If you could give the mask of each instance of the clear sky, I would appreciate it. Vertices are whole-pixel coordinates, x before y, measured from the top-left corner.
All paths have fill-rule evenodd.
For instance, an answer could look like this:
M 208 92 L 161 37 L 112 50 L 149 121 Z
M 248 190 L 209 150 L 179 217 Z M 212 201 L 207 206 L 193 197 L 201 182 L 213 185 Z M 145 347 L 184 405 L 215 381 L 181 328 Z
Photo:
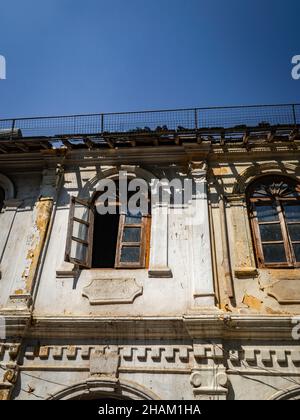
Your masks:
M 0 80 L 0 118 L 9 117 L 104 112 L 202 106 L 300 102 L 300 81 L 291 79 L 292 56 L 300 54 L 300 0 L 295 0 L 0 0 L 0 55 L 5 56 L 7 63 L 7 80 Z

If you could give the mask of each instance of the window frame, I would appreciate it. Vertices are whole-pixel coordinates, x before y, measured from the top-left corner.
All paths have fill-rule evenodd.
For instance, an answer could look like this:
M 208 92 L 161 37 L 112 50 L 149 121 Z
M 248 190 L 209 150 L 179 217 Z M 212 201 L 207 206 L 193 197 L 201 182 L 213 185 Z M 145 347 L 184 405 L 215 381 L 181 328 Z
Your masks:
M 85 200 L 72 196 L 70 200 L 70 207 L 67 240 L 65 254 L 65 261 L 69 262 L 81 267 L 87 268 L 91 268 L 92 264 L 93 246 L 94 220 L 94 205 L 91 201 Z M 81 260 L 71 257 L 72 246 L 72 242 L 76 242 L 81 244 L 87 247 L 86 258 Z M 77 237 L 73 236 L 74 224 L 76 222 L 84 225 L 88 228 L 87 240 L 85 241 Z M 88 221 L 75 217 L 75 212 L 76 204 L 86 207 L 88 210 Z
M 67 239 L 65 253 L 65 261 L 84 269 L 105 270 L 128 269 L 146 269 L 149 267 L 150 253 L 151 218 L 151 215 L 142 215 L 138 224 L 132 224 L 126 223 L 126 219 L 127 215 L 120 215 L 117 241 L 115 263 L 113 268 L 102 268 L 98 269 L 92 267 L 94 239 L 95 207 L 95 200 L 85 200 L 72 196 L 70 200 L 70 206 Z M 131 262 L 121 262 L 121 256 L 122 250 L 125 246 L 130 247 L 136 246 L 140 247 L 140 256 L 139 261 Z M 125 228 L 141 228 L 141 237 L 139 242 L 123 242 L 123 236 Z M 71 256 L 72 246 L 72 242 L 77 242 L 88 247 L 85 259 L 80 260 Z M 77 237 L 73 236 L 74 226 L 75 222 L 83 224 L 88 227 L 87 240 L 85 241 Z M 77 204 L 85 207 L 89 210 L 88 221 L 75 217 L 75 209 Z
M 300 218 L 298 222 L 288 222 L 285 215 L 284 204 L 289 203 L 297 203 L 300 207 L 300 195 L 297 197 L 281 197 L 277 196 L 271 197 L 253 197 L 251 189 L 259 182 L 263 182 L 264 178 L 268 178 L 273 175 L 267 175 L 256 180 L 250 187 L 250 192 L 247 193 L 248 209 L 250 218 L 252 235 L 258 268 L 287 268 L 292 269 L 300 267 L 300 261 L 297 262 L 293 246 L 293 244 L 298 243 L 300 244 L 300 241 L 292 241 L 288 227 L 289 224 L 300 224 Z M 263 247 L 265 245 L 280 244 L 283 243 L 286 258 L 286 262 L 266 262 L 265 259 Z M 282 236 L 282 240 L 278 241 L 263 241 L 261 237 L 260 225 L 280 225 Z M 276 207 L 278 221 L 259 222 L 256 209 L 258 206 L 263 204 Z M 274 176 L 282 178 L 284 182 L 296 185 L 298 181 L 284 176 L 274 175 Z
M 147 268 L 148 263 L 147 260 L 147 255 L 149 254 L 150 242 L 150 226 L 151 216 L 141 216 L 141 223 L 135 224 L 126 223 L 126 215 L 121 215 L 120 218 L 117 244 L 115 264 L 115 268 L 122 268 L 143 269 Z M 128 247 L 140 247 L 140 256 L 139 261 L 131 262 L 121 262 L 122 249 Z M 141 236 L 139 242 L 124 242 L 123 240 L 124 232 L 126 228 L 141 228 Z

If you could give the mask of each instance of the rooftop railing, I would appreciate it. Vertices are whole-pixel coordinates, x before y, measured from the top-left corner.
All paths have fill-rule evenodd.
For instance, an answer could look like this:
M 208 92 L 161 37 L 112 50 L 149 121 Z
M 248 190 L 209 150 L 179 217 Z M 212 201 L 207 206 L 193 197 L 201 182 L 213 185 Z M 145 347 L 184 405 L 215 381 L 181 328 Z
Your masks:
M 198 108 L 136 112 L 112 113 L 82 115 L 5 119 L 0 119 L 0 138 L 19 138 L 46 137 L 57 138 L 65 136 L 95 135 L 131 133 L 149 133 L 178 132 L 192 132 L 200 130 L 225 129 L 239 129 L 260 127 L 265 128 L 272 126 L 300 126 L 300 104 L 289 104 L 287 105 L 268 105 L 224 107 Z

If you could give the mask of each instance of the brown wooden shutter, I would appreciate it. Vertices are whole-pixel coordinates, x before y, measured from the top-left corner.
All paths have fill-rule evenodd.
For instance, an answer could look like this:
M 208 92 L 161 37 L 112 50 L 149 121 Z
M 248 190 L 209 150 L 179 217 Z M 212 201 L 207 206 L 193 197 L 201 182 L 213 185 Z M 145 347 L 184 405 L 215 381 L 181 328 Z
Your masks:
M 118 268 L 146 268 L 148 258 L 147 257 L 149 250 L 148 251 L 149 243 L 149 233 L 151 217 L 137 217 L 125 215 L 121 215 L 120 220 L 115 267 Z
M 70 262 L 83 267 L 91 268 L 92 263 L 93 241 L 94 217 L 94 205 L 88 201 L 82 200 L 71 196 L 69 222 L 65 257 L 65 261 Z

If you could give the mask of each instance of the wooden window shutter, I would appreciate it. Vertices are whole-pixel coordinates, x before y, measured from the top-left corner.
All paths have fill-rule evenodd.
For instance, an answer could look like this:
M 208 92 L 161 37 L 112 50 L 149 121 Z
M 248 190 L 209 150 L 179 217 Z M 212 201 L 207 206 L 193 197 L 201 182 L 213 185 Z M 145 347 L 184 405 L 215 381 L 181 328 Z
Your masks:
M 140 216 L 120 215 L 120 221 L 115 266 L 117 268 L 146 268 L 148 262 L 150 231 L 150 227 L 151 217 Z
M 94 219 L 94 207 L 91 202 L 72 197 L 71 197 L 69 221 L 65 257 L 65 261 L 87 268 L 91 268 L 92 263 L 93 243 Z

